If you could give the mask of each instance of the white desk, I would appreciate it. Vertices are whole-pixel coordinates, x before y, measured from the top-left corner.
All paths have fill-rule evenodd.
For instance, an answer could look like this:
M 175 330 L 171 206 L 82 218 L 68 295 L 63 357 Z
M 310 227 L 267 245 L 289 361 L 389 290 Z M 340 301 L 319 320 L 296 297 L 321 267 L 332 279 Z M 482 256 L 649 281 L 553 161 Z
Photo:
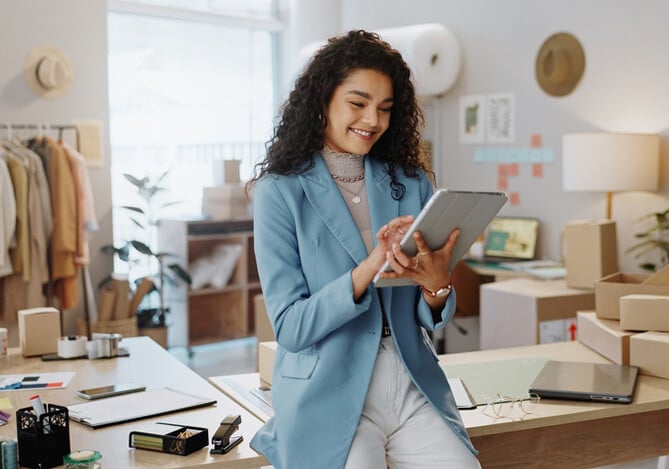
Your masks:
M 532 415 L 523 416 L 519 410 L 509 419 L 494 419 L 482 414 L 481 408 L 461 411 L 461 416 L 476 448 L 480 451 L 479 460 L 485 469 L 501 467 L 544 468 L 560 468 L 591 467 L 669 455 L 669 440 L 666 436 L 669 425 L 669 380 L 640 375 L 633 403 L 629 404 L 593 403 L 543 399 Z M 440 362 L 441 366 L 481 363 L 530 357 L 542 357 L 568 361 L 609 362 L 605 358 L 578 342 L 558 343 L 441 355 Z M 230 387 L 227 377 L 213 377 L 209 380 L 263 421 L 269 416 L 264 411 L 241 394 L 238 388 L 258 386 L 258 374 L 234 376 L 239 386 Z
M 169 387 L 200 396 L 216 398 L 217 405 L 153 417 L 134 422 L 119 424 L 94 430 L 82 424 L 70 420 L 70 440 L 71 450 L 91 449 L 100 451 L 103 457 L 101 461 L 104 468 L 217 468 L 256 468 L 268 464 L 267 460 L 249 447 L 249 441 L 262 424 L 260 421 L 171 355 L 148 337 L 124 338 L 120 345 L 129 349 L 130 357 L 93 360 L 81 359 L 44 362 L 39 358 L 23 358 L 18 348 L 11 349 L 8 357 L 0 363 L 0 374 L 23 374 L 30 373 L 75 371 L 76 375 L 66 389 L 2 391 L 2 397 L 8 397 L 13 405 L 12 417 L 7 425 L 0 427 L 0 436 L 16 438 L 16 409 L 30 407 L 29 397 L 38 393 L 44 402 L 65 406 L 86 401 L 76 395 L 75 390 L 120 382 L 139 382 L 150 388 Z M 129 433 L 142 423 L 163 421 L 209 428 L 209 442 L 221 420 L 229 413 L 241 414 L 242 420 L 238 434 L 243 435 L 244 441 L 226 455 L 209 455 L 209 447 L 201 449 L 187 456 L 181 456 L 158 452 L 128 448 Z

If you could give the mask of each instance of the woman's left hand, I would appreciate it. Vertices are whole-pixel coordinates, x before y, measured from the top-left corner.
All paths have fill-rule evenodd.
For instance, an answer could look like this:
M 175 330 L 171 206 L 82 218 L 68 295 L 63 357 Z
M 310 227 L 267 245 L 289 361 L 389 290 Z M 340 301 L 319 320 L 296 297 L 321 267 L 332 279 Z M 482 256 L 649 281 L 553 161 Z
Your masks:
M 386 278 L 409 278 L 429 291 L 436 291 L 449 285 L 452 280 L 448 269 L 453 250 L 460 232 L 457 228 L 450 235 L 442 247 L 434 251 L 430 250 L 421 233 L 416 231 L 413 235 L 418 249 L 416 256 L 409 256 L 401 249 L 398 243 L 393 243 L 390 251 L 386 251 L 386 259 L 393 271 L 382 274 Z

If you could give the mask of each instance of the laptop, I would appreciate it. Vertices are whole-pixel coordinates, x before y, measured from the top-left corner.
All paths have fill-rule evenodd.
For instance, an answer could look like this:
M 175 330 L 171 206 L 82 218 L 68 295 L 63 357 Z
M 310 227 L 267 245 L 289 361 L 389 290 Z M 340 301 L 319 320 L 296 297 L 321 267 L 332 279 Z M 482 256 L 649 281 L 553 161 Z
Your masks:
M 550 398 L 619 403 L 628 403 L 632 401 L 639 370 L 637 366 L 610 364 L 556 361 L 550 360 L 544 366 L 530 386 L 529 391 L 544 398 Z
M 513 217 L 495 217 L 488 226 L 486 239 L 482 261 L 488 263 L 495 263 L 535 260 L 539 226 L 539 221 L 535 218 Z

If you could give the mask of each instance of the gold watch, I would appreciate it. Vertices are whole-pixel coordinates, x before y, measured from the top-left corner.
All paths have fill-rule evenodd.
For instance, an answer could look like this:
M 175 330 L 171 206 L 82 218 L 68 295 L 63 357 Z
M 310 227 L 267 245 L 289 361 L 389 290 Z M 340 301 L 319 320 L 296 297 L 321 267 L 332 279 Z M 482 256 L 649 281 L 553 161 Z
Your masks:
M 439 289 L 435 291 L 431 291 L 425 288 L 426 287 L 421 287 L 422 291 L 430 296 L 434 298 L 443 298 L 447 297 L 450 293 L 452 289 L 452 284 L 449 283 L 447 286 L 440 288 Z

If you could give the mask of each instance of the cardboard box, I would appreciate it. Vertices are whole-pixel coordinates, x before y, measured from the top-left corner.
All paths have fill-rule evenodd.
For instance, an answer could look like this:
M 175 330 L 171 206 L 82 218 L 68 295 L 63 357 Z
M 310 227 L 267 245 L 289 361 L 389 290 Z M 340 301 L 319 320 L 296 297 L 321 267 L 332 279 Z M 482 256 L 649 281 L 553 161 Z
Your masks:
M 259 343 L 262 342 L 275 341 L 274 332 L 268 317 L 263 296 L 262 294 L 257 294 L 253 296 L 255 328 L 255 334 Z
M 61 319 L 59 310 L 52 307 L 38 307 L 18 311 L 19 344 L 24 357 L 28 357 L 53 353 L 57 353 L 58 349 L 58 340 L 61 335 Z
M 622 330 L 643 331 L 654 331 L 669 332 L 669 296 L 632 294 L 620 297 L 620 322 Z
M 220 186 L 203 187 L 202 209 L 202 213 L 216 219 L 225 219 L 244 218 L 249 216 L 249 201 L 246 196 L 244 185 L 240 183 L 236 184 L 228 184 Z
M 666 359 L 669 355 L 669 333 L 655 332 L 646 332 L 632 336 L 630 340 L 630 364 L 639 367 L 641 374 L 659 377 L 665 379 L 669 379 L 669 360 Z
M 616 228 L 615 222 L 611 220 L 588 220 L 568 223 L 565 227 L 564 236 L 566 251 L 564 261 L 566 269 L 566 276 L 567 286 L 574 288 L 582 288 L 593 289 L 596 281 L 618 271 Z
M 629 365 L 630 361 L 630 339 L 635 333 L 621 330 L 619 321 L 603 319 L 598 318 L 595 313 L 591 311 L 584 312 L 580 311 L 577 316 L 578 340 L 582 343 L 615 363 Z
M 603 278 L 596 282 L 595 287 L 595 309 L 598 318 L 620 320 L 620 297 L 628 295 L 635 294 L 658 295 L 669 295 L 669 281 L 668 276 L 669 272 L 666 268 L 650 276 L 646 274 L 616 273 Z
M 277 348 L 277 342 L 271 341 L 273 342 L 260 342 L 258 345 L 258 368 L 261 385 L 271 387 L 275 353 Z
M 594 293 L 590 291 L 568 288 L 564 280 L 539 280 L 527 278 L 518 278 L 481 285 L 480 322 L 480 346 L 481 350 L 571 340 L 575 339 L 575 320 L 577 311 L 594 309 Z

